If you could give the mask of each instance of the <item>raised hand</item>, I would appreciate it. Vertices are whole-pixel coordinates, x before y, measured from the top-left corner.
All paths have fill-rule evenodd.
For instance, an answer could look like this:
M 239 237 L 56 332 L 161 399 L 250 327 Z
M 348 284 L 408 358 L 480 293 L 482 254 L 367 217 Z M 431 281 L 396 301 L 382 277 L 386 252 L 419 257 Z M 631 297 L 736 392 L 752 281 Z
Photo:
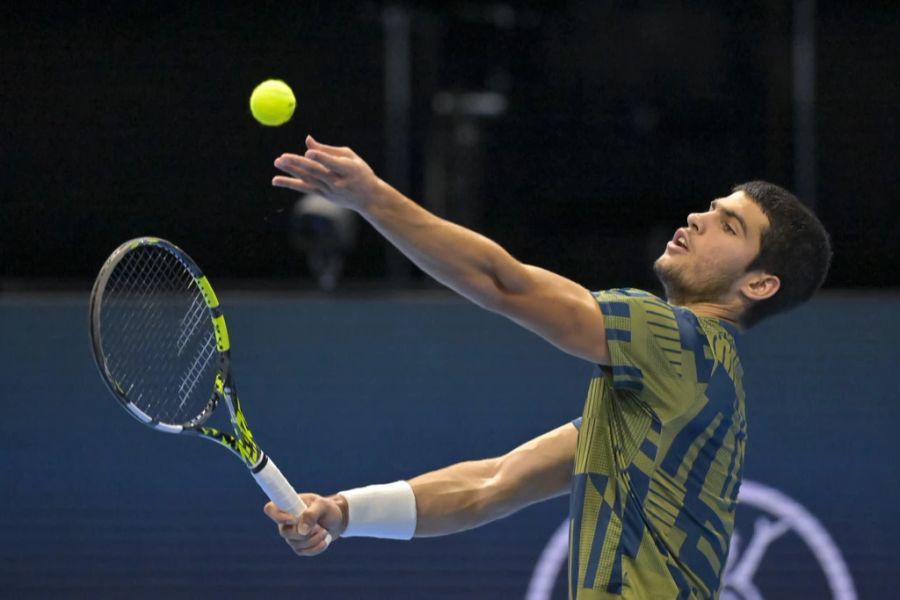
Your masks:
M 336 147 L 319 143 L 309 135 L 306 139 L 307 150 L 304 155 L 284 153 L 275 160 L 275 167 L 288 175 L 275 176 L 272 181 L 272 186 L 290 189 L 298 192 L 318 194 L 339 205 L 357 211 L 364 211 L 371 202 L 375 201 L 379 191 L 385 184 L 361 158 L 348 147 Z

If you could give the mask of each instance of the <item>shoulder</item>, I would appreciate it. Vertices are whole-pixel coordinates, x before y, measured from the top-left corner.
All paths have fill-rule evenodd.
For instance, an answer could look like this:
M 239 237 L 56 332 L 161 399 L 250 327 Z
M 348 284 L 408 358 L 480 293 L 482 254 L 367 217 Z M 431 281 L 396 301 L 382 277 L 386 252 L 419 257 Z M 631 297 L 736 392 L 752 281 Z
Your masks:
M 656 295 L 646 291 L 634 288 L 613 288 L 611 289 L 591 292 L 595 299 L 600 305 L 602 310 L 605 307 L 612 307 L 626 305 L 660 309 L 664 311 L 669 311 L 677 307 L 675 307 Z
M 634 299 L 642 299 L 660 302 L 666 304 L 666 302 L 657 296 L 649 292 L 635 288 L 610 288 L 610 289 L 595 291 L 592 292 L 595 298 L 611 298 Z
M 642 320 L 651 319 L 655 316 L 667 321 L 667 325 L 673 325 L 676 319 L 685 317 L 684 313 L 693 314 L 685 309 L 673 305 L 661 298 L 649 292 L 633 288 L 616 288 L 607 290 L 591 292 L 605 317 L 616 317 L 633 318 L 637 317 Z M 693 323 L 696 325 L 696 318 Z
M 625 336 L 630 339 L 634 333 L 645 332 L 647 338 L 671 350 L 689 350 L 702 353 L 702 347 L 708 344 L 709 332 L 705 319 L 700 318 L 688 308 L 671 304 L 653 293 L 634 288 L 615 288 L 592 292 L 607 322 L 607 329 L 621 329 L 630 332 Z M 724 333 L 728 331 L 718 325 Z

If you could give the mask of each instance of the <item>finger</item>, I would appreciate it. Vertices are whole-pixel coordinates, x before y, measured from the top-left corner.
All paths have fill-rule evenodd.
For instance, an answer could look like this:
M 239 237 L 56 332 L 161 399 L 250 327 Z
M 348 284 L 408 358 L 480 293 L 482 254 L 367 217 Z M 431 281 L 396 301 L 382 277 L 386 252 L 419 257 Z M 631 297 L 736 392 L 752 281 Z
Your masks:
M 297 528 L 300 534 L 307 534 L 326 525 L 321 522 L 328 515 L 329 503 L 321 497 L 317 497 L 307 504 L 307 508 L 299 515 L 297 523 Z
M 330 187 L 336 175 L 321 164 L 304 157 L 293 155 L 283 155 L 274 161 L 275 167 L 288 174 L 301 179 L 312 185 L 324 188 Z
M 301 542 L 309 539 L 320 531 L 320 528 L 315 528 L 306 533 L 300 532 L 297 524 L 279 524 L 278 530 L 281 537 L 289 541 L 294 541 Z
M 305 157 L 322 165 L 329 170 L 339 175 L 347 175 L 351 162 L 351 159 L 327 153 L 317 149 L 312 149 L 305 153 Z
M 324 194 L 323 190 L 318 186 L 299 178 L 294 177 L 276 176 L 272 180 L 272 185 L 275 187 L 290 189 L 294 191 L 305 193 L 312 193 L 322 195 Z
M 272 502 L 268 502 L 264 507 L 264 513 L 272 520 L 280 524 L 285 524 L 293 526 L 297 520 L 294 516 L 281 510 Z
M 316 528 L 310 535 L 301 535 L 297 533 L 296 528 L 285 531 L 282 536 L 288 544 L 295 548 L 304 549 L 314 546 L 322 539 L 327 536 L 327 531 L 321 528 Z
M 294 160 L 294 164 L 319 177 L 326 179 L 334 177 L 334 173 L 322 164 L 312 160 L 304 156 L 297 156 Z
M 314 547 L 307 550 L 306 556 L 314 556 L 320 554 L 325 551 L 329 547 L 329 543 L 326 538 L 323 537 L 322 541 Z
M 299 171 L 321 178 L 326 179 L 335 175 L 321 163 L 311 160 L 305 156 L 285 153 L 275 159 L 274 163 L 275 167 L 283 171 L 291 173 Z
M 297 525 L 298 531 L 302 534 L 307 534 L 315 528 L 324 511 L 321 501 L 316 501 L 300 514 Z
M 313 536 L 303 540 L 288 540 L 288 545 L 298 554 L 302 556 L 311 556 L 322 552 L 328 545 L 326 536 L 327 532 L 320 528 Z
M 339 147 L 323 144 L 314 139 L 311 135 L 307 135 L 306 142 L 307 149 L 318 149 L 325 153 L 331 154 L 344 157 L 352 157 L 354 154 L 352 150 L 348 147 Z
M 297 540 L 304 540 L 308 539 L 326 529 L 313 520 L 311 524 L 297 522 L 293 523 L 279 523 L 278 528 L 280 535 L 286 539 Z

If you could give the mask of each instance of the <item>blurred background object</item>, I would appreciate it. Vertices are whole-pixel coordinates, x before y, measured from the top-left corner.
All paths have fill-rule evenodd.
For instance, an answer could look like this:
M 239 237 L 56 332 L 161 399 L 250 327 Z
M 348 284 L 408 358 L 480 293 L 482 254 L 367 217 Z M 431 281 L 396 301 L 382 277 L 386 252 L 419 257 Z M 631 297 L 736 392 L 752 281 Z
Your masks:
M 334 290 L 342 274 L 347 253 L 352 250 L 356 242 L 357 217 L 354 212 L 336 205 L 317 194 L 306 194 L 295 202 L 291 215 L 290 238 L 295 249 L 306 257 L 307 267 L 316 280 L 320 289 L 327 291 Z
M 900 55 L 893 50 L 900 10 L 895 2 L 878 1 L 840 5 L 803 0 L 787 3 L 770 0 L 756 3 L 428 2 L 303 2 L 291 10 L 270 2 L 221 6 L 106 3 L 101 10 L 68 5 L 9 7 L 0 26 L 2 54 L 0 215 L 6 231 L 0 239 L 0 283 L 5 290 L 60 285 L 83 289 L 104 256 L 123 239 L 150 233 L 176 239 L 221 281 L 271 281 L 274 286 L 315 289 L 318 280 L 291 248 L 290 194 L 269 188 L 274 156 L 301 148 L 305 134 L 355 149 L 387 180 L 431 209 L 494 237 L 524 261 L 549 267 L 591 286 L 630 284 L 653 288 L 646 247 L 681 224 L 686 215 L 745 179 L 765 178 L 795 189 L 816 207 L 835 239 L 835 261 L 829 288 L 900 286 L 900 211 L 897 155 Z M 369 227 L 360 227 L 357 246 L 346 255 L 342 284 L 397 289 L 429 285 Z M 294 87 L 298 108 L 291 123 L 273 130 L 256 125 L 245 106 L 252 86 L 267 77 L 282 78 Z M 225 239 L 241 252 L 218 252 Z

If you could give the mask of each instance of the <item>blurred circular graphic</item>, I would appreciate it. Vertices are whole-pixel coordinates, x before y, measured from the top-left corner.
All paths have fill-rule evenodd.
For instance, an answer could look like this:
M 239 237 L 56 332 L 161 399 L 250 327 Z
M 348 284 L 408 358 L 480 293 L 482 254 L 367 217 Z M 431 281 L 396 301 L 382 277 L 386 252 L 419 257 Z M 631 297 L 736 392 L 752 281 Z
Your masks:
M 816 562 L 814 572 L 818 572 L 834 600 L 856 600 L 857 596 L 849 569 L 839 549 L 819 520 L 800 504 L 780 491 L 756 482 L 744 480 L 740 492 L 741 513 L 747 513 L 750 508 L 756 514 L 749 537 L 737 526 L 734 531 L 725 568 L 721 600 L 763 600 L 765 596 L 759 586 L 759 581 L 765 578 L 764 558 L 771 547 L 781 539 L 797 538 L 808 550 L 812 561 Z M 526 600 L 550 600 L 558 577 L 564 573 L 568 555 L 568 519 L 556 530 L 544 548 L 535 566 L 526 594 Z

